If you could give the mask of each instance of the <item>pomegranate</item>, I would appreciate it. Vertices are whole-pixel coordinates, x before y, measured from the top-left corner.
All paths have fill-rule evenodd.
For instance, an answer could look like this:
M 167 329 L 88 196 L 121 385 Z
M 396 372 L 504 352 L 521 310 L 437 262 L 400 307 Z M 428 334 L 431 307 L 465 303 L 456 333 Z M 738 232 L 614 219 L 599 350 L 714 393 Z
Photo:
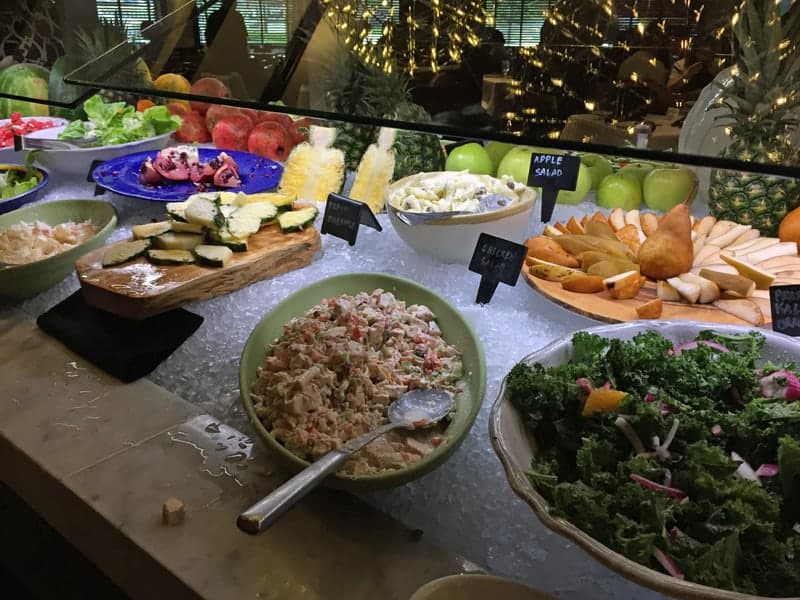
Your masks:
M 190 167 L 190 180 L 195 183 L 212 183 L 216 169 L 211 165 L 211 161 L 205 164 L 199 163 L 192 163 Z
M 227 164 L 225 164 L 216 171 L 213 178 L 214 185 L 221 187 L 239 187 L 242 183 L 238 172 L 239 171 Z
M 153 164 L 152 159 L 148 157 L 140 168 L 140 181 L 144 184 L 155 184 L 161 182 L 162 178 L 161 174 L 156 170 Z
M 294 145 L 289 132 L 281 125 L 274 121 L 264 121 L 254 126 L 247 139 L 247 148 L 249 152 L 281 162 L 285 161 Z
M 252 123 L 249 118 L 242 115 L 234 115 L 222 119 L 216 123 L 211 131 L 212 140 L 217 147 L 222 149 L 237 150 L 243 151 L 247 150 L 247 142 L 249 133 L 252 128 Z
M 205 120 L 201 114 L 193 111 L 181 115 L 182 119 L 181 127 L 174 134 L 176 140 L 183 142 L 192 142 L 205 143 L 211 141 L 211 136 L 205 124 Z
M 229 88 L 217 78 L 211 77 L 204 77 L 192 84 L 191 89 L 192 94 L 210 97 L 223 98 L 231 98 L 231 92 Z M 209 103 L 199 101 L 193 99 L 190 103 L 191 109 L 204 116 L 209 108 Z
M 156 171 L 165 178 L 176 181 L 186 181 L 190 179 L 190 157 L 185 151 L 174 148 L 167 148 L 158 154 L 153 164 Z M 196 157 L 191 159 L 191 162 L 196 162 Z
M 241 116 L 250 120 L 252 127 L 252 117 L 243 109 L 236 107 L 221 105 L 211 105 L 205 114 L 206 126 L 209 131 L 212 131 L 217 122 L 225 118 L 233 116 Z

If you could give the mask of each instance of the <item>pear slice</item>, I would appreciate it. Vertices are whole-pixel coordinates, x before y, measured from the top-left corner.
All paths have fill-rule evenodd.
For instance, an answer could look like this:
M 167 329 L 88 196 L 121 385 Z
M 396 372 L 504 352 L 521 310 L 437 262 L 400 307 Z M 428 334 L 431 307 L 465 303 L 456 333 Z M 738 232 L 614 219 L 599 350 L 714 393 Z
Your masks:
M 778 244 L 781 241 L 777 238 L 764 237 L 760 237 L 747 243 L 726 247 L 726 253 L 736 256 L 742 256 L 752 252 Z
M 529 268 L 529 273 L 534 276 L 548 281 L 559 282 L 571 277 L 578 275 L 584 275 L 581 271 L 535 258 L 533 258 L 533 263 Z
M 625 216 L 625 222 L 628 224 L 634 224 L 637 228 L 641 228 L 640 211 L 636 209 L 626 211 Z
M 657 281 L 657 297 L 663 301 L 676 302 L 681 302 L 681 296 L 675 288 L 670 285 L 666 280 Z
M 645 278 L 640 275 L 638 271 L 631 270 L 611 277 L 603 279 L 603 284 L 607 290 L 614 299 L 629 299 L 635 297 L 645 282 Z
M 707 239 L 707 234 L 695 235 L 693 242 L 693 253 L 695 257 L 696 257 L 705 244 Z
M 716 283 L 721 290 L 732 291 L 743 297 L 747 297 L 752 295 L 756 288 L 755 281 L 737 274 L 734 275 L 707 268 L 702 268 L 699 273 L 700 276 Z
M 723 249 L 734 242 L 739 237 L 753 228 L 749 225 L 739 225 L 737 224 L 728 231 L 713 238 L 709 237 L 709 241 Z
M 776 282 L 778 279 L 789 280 L 795 280 L 795 282 L 800 282 L 800 270 L 788 270 L 784 271 L 776 271 Z
M 577 235 L 584 234 L 585 230 L 582 224 L 572 216 L 569 220 L 566 225 L 568 232 Z
M 609 223 L 615 231 L 625 226 L 626 225 L 625 216 L 625 211 L 621 208 L 616 208 L 612 210 L 609 216 Z
M 701 288 L 699 284 L 682 280 L 681 278 L 676 276 L 667 279 L 667 282 L 678 292 L 681 297 L 691 304 L 697 303 L 700 297 Z
M 764 314 L 759 306 L 749 299 L 720 299 L 711 304 L 722 311 L 733 315 L 753 325 L 763 325 L 765 321 Z
M 543 232 L 545 236 L 552 238 L 558 236 L 563 235 L 563 232 L 556 227 L 552 225 L 546 225 Z
M 685 273 L 678 276 L 682 281 L 697 284 L 700 288 L 700 294 L 698 298 L 698 303 L 703 304 L 708 304 L 720 298 L 720 288 L 715 282 L 704 277 L 691 273 Z
M 760 239 L 760 231 L 756 229 L 750 228 L 741 235 L 727 247 L 730 248 L 743 244 L 756 241 L 756 240 Z
M 769 259 L 775 258 L 781 256 L 797 256 L 797 242 L 782 242 L 759 250 L 749 252 L 740 259 L 753 264 L 757 264 Z
M 706 260 L 714 255 L 719 253 L 720 249 L 717 245 L 711 244 L 706 241 L 705 245 L 701 248 L 699 252 L 695 253 L 693 261 L 693 266 L 697 266 L 703 264 Z
M 635 309 L 638 317 L 641 319 L 656 319 L 660 317 L 663 309 L 663 302 L 660 298 L 656 298 L 639 306 Z
M 649 237 L 658 227 L 658 217 L 653 213 L 643 213 L 640 215 L 641 227 L 644 234 Z
M 782 256 L 763 261 L 757 265 L 761 269 L 772 272 L 791 270 L 800 270 L 800 257 L 796 256 Z
M 708 215 L 696 221 L 693 226 L 693 230 L 697 232 L 700 236 L 704 234 L 708 235 L 716 223 L 717 222 L 716 218 L 710 215 Z
M 566 227 L 566 225 L 559 222 L 556 222 L 553 226 L 563 234 L 569 234 L 573 233 Z
M 727 220 L 721 220 L 716 222 L 708 233 L 709 240 L 713 239 L 729 231 L 738 224 L 734 222 Z
M 764 270 L 750 263 L 744 261 L 737 257 L 733 257 L 723 253 L 719 255 L 724 261 L 736 268 L 739 274 L 755 282 L 757 289 L 768 289 L 770 285 L 774 282 L 775 276 L 773 273 Z

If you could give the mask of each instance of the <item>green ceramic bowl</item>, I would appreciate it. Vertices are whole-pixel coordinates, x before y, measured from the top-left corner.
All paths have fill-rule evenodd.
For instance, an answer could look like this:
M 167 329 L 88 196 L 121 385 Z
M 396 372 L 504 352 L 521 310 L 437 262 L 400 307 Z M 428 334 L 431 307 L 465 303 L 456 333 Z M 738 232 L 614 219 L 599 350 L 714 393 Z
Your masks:
M 286 467 L 295 472 L 305 469 L 310 463 L 298 457 L 273 438 L 256 415 L 250 393 L 257 376 L 257 369 L 263 362 L 269 345 L 282 334 L 284 324 L 294 317 L 301 316 L 309 309 L 324 299 L 343 294 L 350 294 L 382 288 L 410 304 L 425 304 L 435 313 L 444 338 L 461 351 L 466 376 L 463 381 L 465 390 L 457 399 L 456 412 L 446 431 L 447 441 L 417 463 L 407 468 L 359 477 L 349 477 L 336 474 L 329 477 L 325 483 L 336 488 L 358 491 L 396 486 L 406 483 L 427 473 L 445 461 L 464 439 L 476 417 L 485 394 L 486 370 L 483 348 L 478 337 L 468 322 L 452 305 L 430 290 L 409 280 L 381 273 L 353 273 L 324 279 L 299 290 L 285 299 L 260 321 L 247 340 L 240 363 L 239 379 L 241 396 L 249 418 L 261 438 Z
M 102 245 L 116 226 L 117 216 L 114 207 L 106 202 L 94 200 L 58 200 L 24 207 L 0 216 L 0 231 L 20 222 L 31 222 L 37 220 L 53 225 L 69 221 L 79 222 L 89 219 L 99 228 L 98 233 L 87 241 L 64 252 L 36 262 L 23 265 L 0 268 L 0 297 L 6 298 L 21 299 L 33 296 L 53 286 L 66 277 L 74 268 L 75 261 L 81 256 Z

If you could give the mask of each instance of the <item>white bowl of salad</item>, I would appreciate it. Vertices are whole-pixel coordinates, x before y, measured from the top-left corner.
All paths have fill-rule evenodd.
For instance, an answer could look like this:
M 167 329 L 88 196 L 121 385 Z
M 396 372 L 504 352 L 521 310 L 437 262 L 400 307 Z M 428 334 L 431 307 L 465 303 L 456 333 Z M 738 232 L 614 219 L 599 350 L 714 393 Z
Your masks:
M 522 242 L 537 197 L 535 190 L 508 178 L 500 179 L 484 175 L 476 175 L 465 172 L 442 171 L 422 173 L 404 178 L 390 185 L 386 193 L 386 205 L 391 223 L 402 240 L 416 251 L 447 263 L 469 263 L 479 236 L 483 232 L 513 241 Z M 427 217 L 442 214 L 442 218 L 433 218 L 422 223 L 410 224 L 402 219 L 403 213 L 422 214 Z M 491 209 L 483 210 L 480 200 L 485 197 L 506 199 L 498 203 L 495 199 Z M 458 210 L 465 213 L 449 216 L 443 214 Z
M 94 95 L 83 104 L 88 119 L 72 121 L 63 126 L 35 131 L 27 137 L 69 142 L 88 138 L 93 140 L 79 148 L 36 150 L 36 162 L 56 173 L 72 176 L 88 177 L 90 168 L 95 161 L 105 161 L 131 153 L 164 148 L 170 143 L 172 134 L 181 124 L 180 117 L 170 114 L 165 106 L 155 106 L 138 113 L 133 106 L 121 102 L 105 103 L 100 96 Z
M 734 600 L 796 597 L 800 589 L 800 389 L 797 364 L 800 360 L 800 348 L 795 339 L 778 333 L 737 326 L 683 321 L 641 321 L 588 329 L 559 340 L 522 359 L 506 377 L 490 414 L 490 436 L 512 487 L 546 526 L 571 540 L 608 567 L 642 585 L 674 597 Z

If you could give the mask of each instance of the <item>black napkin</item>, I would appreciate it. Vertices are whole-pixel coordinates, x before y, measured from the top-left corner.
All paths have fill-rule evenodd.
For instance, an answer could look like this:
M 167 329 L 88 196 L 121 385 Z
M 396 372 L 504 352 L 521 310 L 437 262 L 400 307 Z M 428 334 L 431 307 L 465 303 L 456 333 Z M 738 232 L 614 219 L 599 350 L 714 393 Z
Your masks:
M 37 320 L 38 326 L 49 335 L 57 339 L 80 356 L 124 382 L 131 382 L 151 372 L 197 330 L 203 321 L 203 317 L 183 309 L 177 309 L 143 320 L 129 320 L 91 306 L 85 302 L 79 290 L 65 300 L 41 315 Z

